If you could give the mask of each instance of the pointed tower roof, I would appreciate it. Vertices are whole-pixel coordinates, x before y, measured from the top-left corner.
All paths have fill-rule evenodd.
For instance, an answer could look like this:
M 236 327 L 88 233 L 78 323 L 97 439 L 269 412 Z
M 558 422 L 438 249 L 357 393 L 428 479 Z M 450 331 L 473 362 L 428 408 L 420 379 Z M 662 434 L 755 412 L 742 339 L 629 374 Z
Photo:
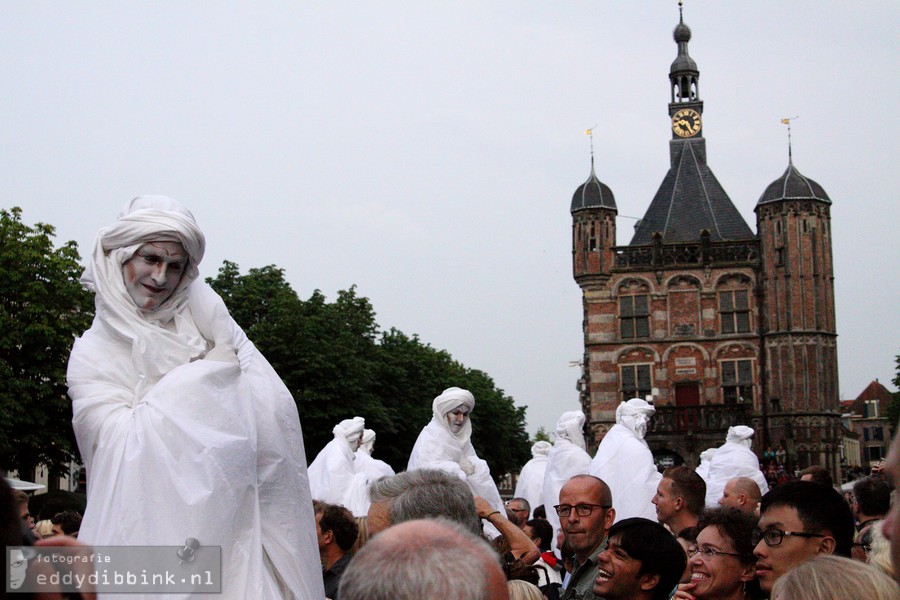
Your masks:
M 802 175 L 794 166 L 791 159 L 784 174 L 769 185 L 758 200 L 757 206 L 768 203 L 786 200 L 814 200 L 830 204 L 831 201 L 824 189 L 816 182 Z
M 617 210 L 614 196 L 610 188 L 597 178 L 592 161 L 591 171 L 587 180 L 577 188 L 573 196 L 570 212 L 574 213 L 577 211 L 589 208 L 608 208 L 613 210 Z
M 754 234 L 731 201 L 721 185 L 707 165 L 696 144 L 680 142 L 677 148 L 677 155 L 673 157 L 674 163 L 666 175 L 646 213 L 636 229 L 630 245 L 646 245 L 652 243 L 654 233 L 659 232 L 664 243 L 698 241 L 703 230 L 709 230 L 711 241 L 752 239 Z

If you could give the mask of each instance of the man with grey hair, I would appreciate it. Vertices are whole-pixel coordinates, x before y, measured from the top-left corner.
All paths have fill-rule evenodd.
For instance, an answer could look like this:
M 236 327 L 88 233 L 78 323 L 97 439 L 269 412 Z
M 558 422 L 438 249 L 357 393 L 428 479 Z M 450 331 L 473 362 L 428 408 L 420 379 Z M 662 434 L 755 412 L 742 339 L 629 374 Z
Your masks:
M 443 517 L 458 523 L 476 535 L 481 534 L 481 525 L 472 493 L 467 484 L 453 475 L 436 469 L 421 469 L 402 472 L 392 477 L 385 477 L 370 483 L 369 490 L 371 505 L 368 512 L 368 528 L 370 537 L 392 525 L 417 519 Z
M 393 526 L 368 542 L 356 555 L 345 572 L 341 582 L 340 592 L 342 600 L 420 600 L 426 598 L 439 598 L 475 600 L 509 600 L 505 577 L 497 555 L 487 543 L 456 523 L 443 519 L 410 521 Z
M 418 469 L 379 479 L 368 486 L 371 504 L 368 514 L 368 533 L 372 536 L 392 526 L 416 519 L 443 518 L 453 521 L 479 537 L 482 533 L 481 520 L 487 521 L 506 537 L 514 557 L 519 558 L 526 564 L 534 563 L 540 556 L 540 551 L 531 539 L 515 524 L 483 498 L 473 496 L 467 484 L 453 475 L 437 469 Z

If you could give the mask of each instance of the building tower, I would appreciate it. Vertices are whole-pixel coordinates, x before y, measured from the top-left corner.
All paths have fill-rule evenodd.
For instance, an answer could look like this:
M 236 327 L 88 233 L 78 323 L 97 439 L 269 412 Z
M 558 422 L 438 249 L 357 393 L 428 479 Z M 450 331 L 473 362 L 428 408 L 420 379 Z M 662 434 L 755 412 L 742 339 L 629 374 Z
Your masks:
M 763 330 L 765 351 L 764 392 L 767 402 L 764 408 L 768 433 L 777 444 L 784 439 L 789 453 L 795 453 L 800 467 L 819 464 L 829 469 L 835 477 L 839 475 L 840 411 L 838 379 L 830 211 L 831 200 L 819 184 L 801 174 L 794 166 L 789 151 L 789 164 L 784 174 L 765 189 L 756 206 L 757 227 L 762 255 L 761 286 L 764 293 Z
M 592 326 L 588 308 L 589 302 L 596 298 L 608 298 L 609 294 L 607 286 L 614 260 L 613 248 L 616 242 L 616 222 L 617 208 L 612 190 L 597 178 L 594 166 L 594 159 L 592 150 L 590 175 L 586 181 L 576 189 L 572 199 L 570 211 L 573 219 L 572 242 L 573 276 L 583 291 L 583 327 L 586 349 L 592 330 L 596 330 L 596 323 Z M 583 376 L 578 385 L 582 408 L 590 415 L 590 396 Z M 586 350 L 582 364 L 583 374 L 590 370 L 590 356 Z

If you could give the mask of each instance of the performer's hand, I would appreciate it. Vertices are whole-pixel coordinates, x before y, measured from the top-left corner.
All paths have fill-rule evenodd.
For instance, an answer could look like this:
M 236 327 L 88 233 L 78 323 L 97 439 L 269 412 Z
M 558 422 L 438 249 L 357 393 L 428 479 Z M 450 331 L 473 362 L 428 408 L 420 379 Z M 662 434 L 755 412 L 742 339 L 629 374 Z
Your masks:
M 217 345 L 208 352 L 204 358 L 205 360 L 209 360 L 227 363 L 237 366 L 240 366 L 240 364 L 234 347 L 226 344 L 222 345 Z
M 463 458 L 459 463 L 461 469 L 467 476 L 471 476 L 476 472 L 476 468 L 474 464 L 466 458 Z

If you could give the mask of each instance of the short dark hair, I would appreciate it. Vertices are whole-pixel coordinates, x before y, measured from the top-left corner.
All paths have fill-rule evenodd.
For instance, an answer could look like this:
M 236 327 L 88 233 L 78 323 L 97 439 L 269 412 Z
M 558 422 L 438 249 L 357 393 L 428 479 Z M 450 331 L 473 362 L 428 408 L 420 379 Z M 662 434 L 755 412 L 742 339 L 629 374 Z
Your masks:
M 358 536 L 359 527 L 355 519 L 349 510 L 342 506 L 330 504 L 323 504 L 319 512 L 322 516 L 319 523 L 319 526 L 322 532 L 331 531 L 339 548 L 344 552 L 348 552 L 354 544 Z
M 612 526 L 608 533 L 608 540 L 619 535 L 619 546 L 632 558 L 642 563 L 638 574 L 658 575 L 659 580 L 652 592 L 653 600 L 667 600 L 670 593 L 678 583 L 685 569 L 687 562 L 686 554 L 674 536 L 662 524 L 640 517 L 635 517 L 622 520 Z
M 762 497 L 759 514 L 764 515 L 767 510 L 773 507 L 783 506 L 795 509 L 800 520 L 808 532 L 815 533 L 825 530 L 829 532 L 836 542 L 835 554 L 850 557 L 855 528 L 853 517 L 848 504 L 841 494 L 832 487 L 827 487 L 814 482 L 797 480 L 788 482 L 771 490 Z
M 71 510 L 67 510 L 55 514 L 51 519 L 51 523 L 55 525 L 59 525 L 65 535 L 69 535 L 78 534 L 82 520 L 82 515 L 75 511 Z
M 538 518 L 542 519 L 546 519 L 546 510 L 544 505 L 540 504 L 534 508 L 533 512 L 533 516 L 536 520 Z
M 856 501 L 862 514 L 871 516 L 886 515 L 890 509 L 890 500 L 891 488 L 889 484 L 883 480 L 869 476 L 856 480 L 853 486 L 853 494 Z
M 525 523 L 525 525 L 531 527 L 534 535 L 540 538 L 540 542 L 539 549 L 543 552 L 551 551 L 551 545 L 553 538 L 553 526 L 545 519 L 531 519 Z
M 683 465 L 667 467 L 663 473 L 663 478 L 669 478 L 673 483 L 672 488 L 675 495 L 683 498 L 687 509 L 691 514 L 698 515 L 704 511 L 706 493 L 706 484 L 702 477 L 697 474 L 695 470 Z
M 697 536 L 705 527 L 715 526 L 723 537 L 729 538 L 742 564 L 747 565 L 755 563 L 756 559 L 754 552 L 755 545 L 751 542 L 752 532 L 758 525 L 759 517 L 734 508 L 710 509 L 702 514 L 697 526 Z
M 830 487 L 834 486 L 833 478 L 832 477 L 825 468 L 820 465 L 812 465 L 800 471 L 800 479 L 805 475 L 809 475 L 812 477 L 809 481 Z

